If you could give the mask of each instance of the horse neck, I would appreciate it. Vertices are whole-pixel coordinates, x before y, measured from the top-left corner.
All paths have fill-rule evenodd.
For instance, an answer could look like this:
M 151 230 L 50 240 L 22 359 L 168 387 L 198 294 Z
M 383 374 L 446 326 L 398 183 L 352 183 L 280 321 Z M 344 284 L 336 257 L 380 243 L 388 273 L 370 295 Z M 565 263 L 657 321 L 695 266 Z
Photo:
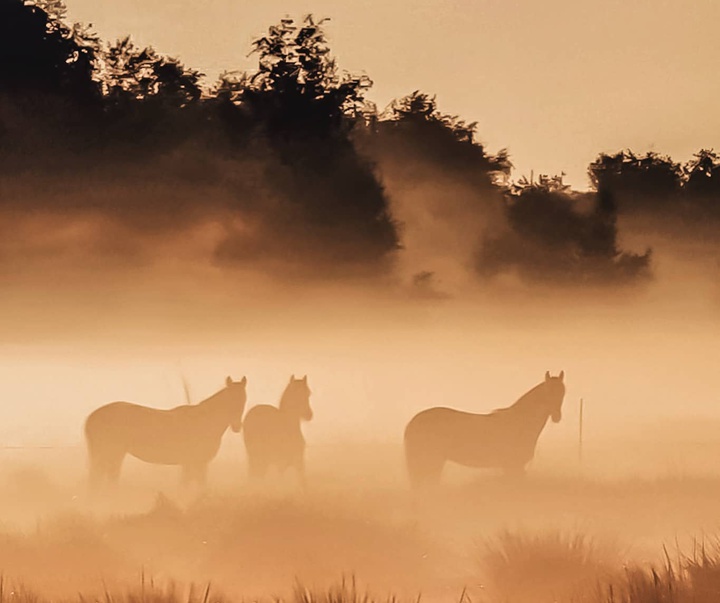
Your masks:
M 228 393 L 226 389 L 222 389 L 196 405 L 200 415 L 210 422 L 225 425 L 229 424 L 230 418 L 230 406 L 228 403 Z
M 515 423 L 526 427 L 528 431 L 532 431 L 538 437 L 548 420 L 551 412 L 541 403 L 544 393 L 543 388 L 543 384 L 537 386 L 525 394 L 511 406 L 503 410 L 504 414 Z
M 292 409 L 293 396 L 287 392 L 283 394 L 279 403 L 278 409 L 286 419 L 295 422 L 296 420 L 299 426 L 301 421 L 300 414 Z

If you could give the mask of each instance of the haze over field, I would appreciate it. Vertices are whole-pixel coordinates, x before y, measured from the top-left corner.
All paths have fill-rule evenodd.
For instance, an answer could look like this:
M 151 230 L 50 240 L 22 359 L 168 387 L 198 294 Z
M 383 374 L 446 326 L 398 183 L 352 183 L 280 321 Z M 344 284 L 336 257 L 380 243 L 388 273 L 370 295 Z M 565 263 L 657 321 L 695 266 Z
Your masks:
M 701 603 L 715 600 L 720 553 L 716 541 L 720 492 L 720 165 L 714 72 L 716 5 L 709 2 L 608 2 L 602 7 L 566 2 L 387 2 L 237 5 L 115 2 L 0 0 L 0 493 L 0 599 L 67 600 L 187 601 L 256 600 L 359 603 L 366 587 L 377 601 L 391 592 L 403 600 L 506 602 Z M 200 415 L 198 403 L 246 376 L 247 411 L 259 404 L 278 405 L 288 383 L 299 383 L 313 410 L 312 421 L 288 415 L 262 440 L 292 452 L 299 423 L 305 440 L 306 487 L 292 470 L 250 481 L 244 435 L 227 429 L 205 485 L 182 483 L 179 469 L 126 457 L 118 483 L 90 488 L 84 426 L 90 412 L 116 400 L 180 412 L 156 415 L 198 428 L 178 439 L 151 432 L 143 454 L 201 448 Z M 498 470 L 447 465 L 436 488 L 410 489 L 402 436 L 412 416 L 436 405 L 485 414 L 509 406 L 537 385 L 541 394 L 483 421 L 518 420 L 523 435 L 535 412 L 545 423 L 524 479 L 504 456 Z M 151 421 L 112 420 L 112 411 L 95 444 L 132 432 L 123 444 L 137 451 Z M 563 383 L 562 421 L 556 422 L 558 399 L 542 393 Z M 449 443 L 493 441 L 455 431 Z M 510 452 L 529 445 L 498 436 Z

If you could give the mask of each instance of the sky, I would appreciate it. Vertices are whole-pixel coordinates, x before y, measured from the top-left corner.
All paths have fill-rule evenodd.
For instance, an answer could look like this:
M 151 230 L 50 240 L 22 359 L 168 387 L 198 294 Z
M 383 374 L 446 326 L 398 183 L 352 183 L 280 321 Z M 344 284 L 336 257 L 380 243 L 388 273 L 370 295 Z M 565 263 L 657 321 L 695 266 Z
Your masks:
M 150 44 L 215 78 L 223 70 L 252 68 L 253 58 L 247 56 L 252 40 L 285 15 L 300 17 L 308 13 L 331 18 L 327 32 L 341 68 L 368 74 L 375 82 L 371 98 L 380 106 L 417 89 L 437 95 L 440 110 L 478 123 L 478 137 L 492 152 L 508 147 L 516 169 L 513 176 L 566 172 L 566 180 L 578 188 L 587 187 L 586 167 L 601 152 L 612 152 L 627 148 L 671 154 L 675 160 L 685 161 L 701 148 L 720 148 L 720 111 L 716 110 L 720 91 L 720 3 L 716 0 L 551 0 L 422 0 L 266 0 L 256 3 L 232 0 L 67 0 L 70 18 L 91 24 L 106 40 L 130 33 L 138 44 Z

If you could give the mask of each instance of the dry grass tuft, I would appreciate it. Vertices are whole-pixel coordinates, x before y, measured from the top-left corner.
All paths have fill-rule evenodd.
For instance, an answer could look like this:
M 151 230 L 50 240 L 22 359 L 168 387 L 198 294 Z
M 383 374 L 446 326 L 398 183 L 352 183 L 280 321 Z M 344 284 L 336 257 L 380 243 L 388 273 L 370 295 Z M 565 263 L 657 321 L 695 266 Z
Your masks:
M 609 580 L 618 569 L 617 554 L 613 561 L 609 549 L 600 545 L 591 538 L 581 533 L 564 533 L 560 531 L 550 531 L 537 533 L 504 531 L 498 536 L 484 543 L 481 559 L 482 572 L 492 598 L 499 601 L 536 603 L 564 601 L 578 601 L 587 600 L 589 594 L 597 591 L 599 583 Z

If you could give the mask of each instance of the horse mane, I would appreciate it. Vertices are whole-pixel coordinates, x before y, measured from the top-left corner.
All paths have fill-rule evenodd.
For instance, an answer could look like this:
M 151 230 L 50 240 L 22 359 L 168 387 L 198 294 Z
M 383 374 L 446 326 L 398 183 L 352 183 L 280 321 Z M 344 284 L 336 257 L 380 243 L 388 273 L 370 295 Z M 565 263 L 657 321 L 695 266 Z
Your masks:
M 215 401 L 223 396 L 227 393 L 228 389 L 227 387 L 223 387 L 223 388 L 212 394 L 206 398 L 200 401 L 195 404 L 189 405 L 184 405 L 191 407 L 200 407 L 207 406 L 211 404 Z
M 529 401 L 537 396 L 540 389 L 544 387 L 547 381 L 544 381 L 533 387 L 512 404 L 510 406 L 493 410 L 490 414 L 501 414 L 508 411 L 522 407 Z

